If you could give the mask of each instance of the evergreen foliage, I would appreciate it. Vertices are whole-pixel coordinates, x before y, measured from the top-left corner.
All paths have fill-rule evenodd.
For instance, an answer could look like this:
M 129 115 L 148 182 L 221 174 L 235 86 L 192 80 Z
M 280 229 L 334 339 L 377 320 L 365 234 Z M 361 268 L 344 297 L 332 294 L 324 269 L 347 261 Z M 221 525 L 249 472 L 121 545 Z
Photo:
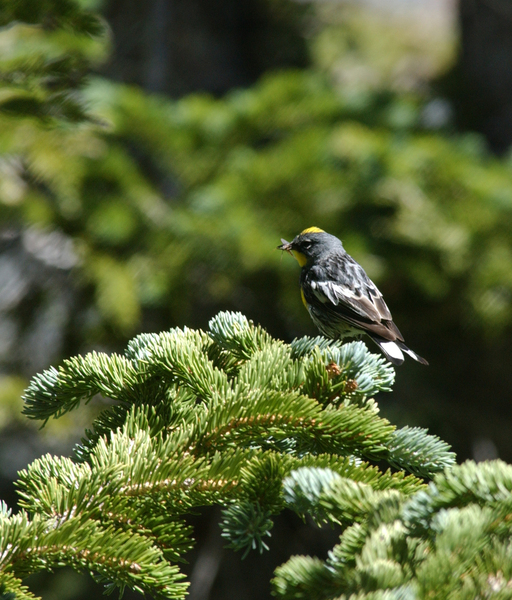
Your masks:
M 428 488 L 408 497 L 397 489 L 378 491 L 363 483 L 344 478 L 329 470 L 306 468 L 295 471 L 284 482 L 287 504 L 297 510 L 321 517 L 323 521 L 340 523 L 343 528 L 339 544 L 334 547 L 326 561 L 308 557 L 294 557 L 278 569 L 273 583 L 276 596 L 285 599 L 394 600 L 494 598 L 503 599 L 512 597 L 512 556 L 510 514 L 512 495 L 511 467 L 500 460 L 487 463 L 467 462 L 435 476 Z
M 2 77 L 2 93 L 0 99 L 0 118 L 3 124 L 6 117 L 21 119 L 29 117 L 36 118 L 47 125 L 68 122 L 77 123 L 94 119 L 88 114 L 83 97 L 79 92 L 84 86 L 91 67 L 105 56 L 106 30 L 99 16 L 82 8 L 78 3 L 72 0 L 24 0 L 17 2 L 3 2 L 0 11 L 0 25 L 5 28 L 2 33 L 3 49 L 0 65 Z
M 417 508 L 412 494 L 427 493 L 421 477 L 430 477 L 455 461 L 447 446 L 423 430 L 397 430 L 381 416 L 370 394 L 389 389 L 394 370 L 383 358 L 371 355 L 361 341 L 347 344 L 304 338 L 287 345 L 255 326 L 239 313 L 220 313 L 210 323 L 209 330 L 174 329 L 158 334 L 142 334 L 131 341 L 124 355 L 93 353 L 71 359 L 34 377 L 25 393 L 25 415 L 44 421 L 61 415 L 98 394 L 111 401 L 76 450 L 75 459 L 45 455 L 21 472 L 17 484 L 22 511 L 12 516 L 5 505 L 1 517 L 2 588 L 16 597 L 29 597 L 22 587 L 22 578 L 35 571 L 66 565 L 90 573 L 110 589 L 126 587 L 161 598 L 184 598 L 187 586 L 177 565 L 192 544 L 192 532 L 183 517 L 198 507 L 215 504 L 223 507 L 222 531 L 229 547 L 247 554 L 252 548 L 261 552 L 271 544 L 272 518 L 287 507 L 304 517 L 311 515 L 316 521 L 353 525 L 354 521 L 370 535 L 369 521 L 377 527 L 379 518 L 397 514 L 404 500 L 428 533 L 437 506 L 424 502 Z M 387 463 L 402 470 L 381 469 Z

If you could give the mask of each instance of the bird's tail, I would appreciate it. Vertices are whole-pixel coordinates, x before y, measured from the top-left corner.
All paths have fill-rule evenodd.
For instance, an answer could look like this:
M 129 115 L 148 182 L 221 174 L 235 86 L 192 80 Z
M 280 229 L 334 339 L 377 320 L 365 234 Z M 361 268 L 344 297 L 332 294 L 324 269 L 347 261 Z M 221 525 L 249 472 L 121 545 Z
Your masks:
M 381 338 L 372 336 L 373 341 L 377 344 L 382 352 L 391 363 L 395 365 L 401 365 L 404 361 L 404 352 L 418 362 L 425 365 L 429 364 L 426 360 L 407 347 L 404 342 L 386 340 Z
M 429 365 L 428 361 L 410 349 L 403 343 L 401 341 L 400 345 L 401 349 L 414 359 L 416 361 L 422 364 L 427 366 Z

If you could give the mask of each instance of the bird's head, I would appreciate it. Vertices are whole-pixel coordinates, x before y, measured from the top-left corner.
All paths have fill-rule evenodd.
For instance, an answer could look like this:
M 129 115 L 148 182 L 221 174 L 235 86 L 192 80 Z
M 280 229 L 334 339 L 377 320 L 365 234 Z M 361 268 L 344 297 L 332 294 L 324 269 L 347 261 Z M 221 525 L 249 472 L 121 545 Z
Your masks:
M 305 266 L 309 261 L 314 260 L 336 249 L 338 250 L 343 249 L 341 241 L 337 238 L 316 227 L 311 227 L 301 232 L 290 243 L 281 238 L 282 244 L 277 248 L 288 252 L 294 256 L 301 267 Z

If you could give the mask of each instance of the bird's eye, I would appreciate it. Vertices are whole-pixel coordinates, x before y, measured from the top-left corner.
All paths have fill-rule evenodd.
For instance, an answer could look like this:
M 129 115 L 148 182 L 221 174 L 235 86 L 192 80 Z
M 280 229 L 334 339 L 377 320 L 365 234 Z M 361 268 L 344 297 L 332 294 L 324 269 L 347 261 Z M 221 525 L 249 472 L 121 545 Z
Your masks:
M 310 242 L 306 242 L 303 244 L 303 248 L 306 249 L 310 249 L 312 245 L 312 243 Z

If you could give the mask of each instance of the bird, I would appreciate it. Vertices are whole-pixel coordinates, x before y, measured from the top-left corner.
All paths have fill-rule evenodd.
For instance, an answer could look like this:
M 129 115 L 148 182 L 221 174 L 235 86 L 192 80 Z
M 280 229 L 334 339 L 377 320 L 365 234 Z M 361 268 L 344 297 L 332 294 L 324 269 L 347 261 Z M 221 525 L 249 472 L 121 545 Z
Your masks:
M 340 239 L 317 227 L 309 227 L 296 236 L 291 242 L 281 239 L 282 244 L 277 248 L 291 254 L 298 262 L 301 268 L 300 283 L 302 300 L 315 324 L 324 336 L 331 339 L 338 339 L 366 334 L 375 342 L 389 362 L 395 365 L 402 365 L 405 353 L 421 364 L 428 365 L 427 361 L 409 348 L 395 323 L 381 293 L 360 265 L 346 252 Z

